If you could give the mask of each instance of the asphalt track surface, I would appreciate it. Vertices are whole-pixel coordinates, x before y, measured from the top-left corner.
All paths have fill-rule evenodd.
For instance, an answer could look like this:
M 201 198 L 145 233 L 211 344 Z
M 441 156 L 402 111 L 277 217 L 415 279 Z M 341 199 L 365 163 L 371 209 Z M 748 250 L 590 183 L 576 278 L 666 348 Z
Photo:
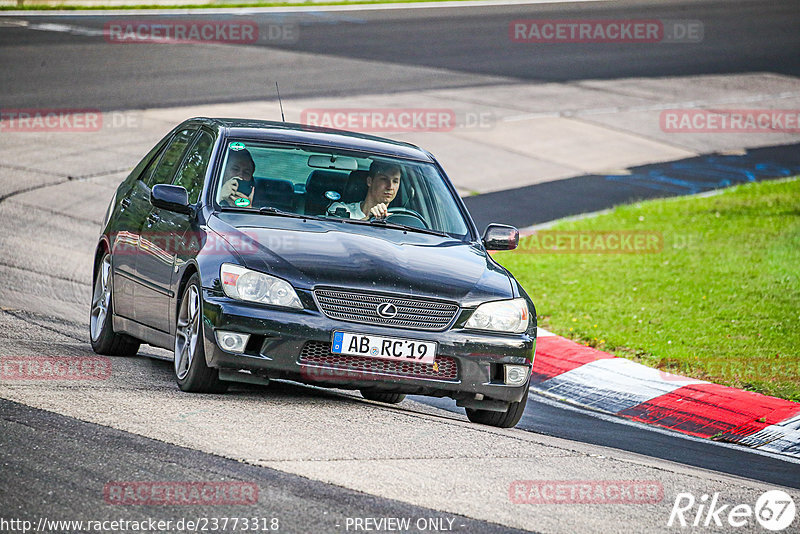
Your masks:
M 170 518 L 253 517 L 251 506 L 203 505 L 162 507 L 156 512 L 134 506 L 106 506 L 104 493 L 98 490 L 110 480 L 201 480 L 218 479 L 257 485 L 259 501 L 268 503 L 267 509 L 260 510 L 260 518 L 278 519 L 281 532 L 321 532 L 344 531 L 348 517 L 384 517 L 449 518 L 455 530 L 466 532 L 524 532 L 503 526 L 452 515 L 337 487 L 267 468 L 254 466 L 187 448 L 179 447 L 103 426 L 77 420 L 0 399 L 0 454 L 5 480 L 25 481 L 17 485 L 0 485 L 1 515 L 7 518 L 16 510 L 23 510 L 36 522 L 43 517 L 52 520 L 65 517 L 106 521 L 120 520 L 141 521 L 147 517 Z
M 296 44 L 258 43 L 235 55 L 229 46 L 166 47 L 145 45 L 109 47 L 101 37 L 9 27 L 0 28 L 0 65 L 4 73 L 0 85 L 4 108 L 49 107 L 123 109 L 257 99 L 270 95 L 270 83 L 279 78 L 286 97 L 319 96 L 467 86 L 513 80 L 572 81 L 593 78 L 763 71 L 800 75 L 800 34 L 796 31 L 800 17 L 796 2 L 749 2 L 651 2 L 646 11 L 632 3 L 524 6 L 431 11 L 355 12 L 295 16 L 249 15 L 261 24 L 299 23 L 302 37 Z M 3 482 L 0 486 L 3 517 L 21 509 L 31 515 L 98 512 L 97 486 L 110 479 L 183 479 L 189 475 L 256 481 L 289 525 L 295 525 L 296 531 L 333 530 L 325 513 L 335 509 L 339 519 L 354 515 L 423 517 L 441 515 L 434 511 L 185 448 L 2 400 L 0 407 Z M 800 488 L 800 469 L 798 464 L 751 452 L 597 418 L 594 414 L 562 408 L 533 396 L 519 429 L 611 448 L 776 485 Z M 638 18 L 701 19 L 706 34 L 700 50 L 679 45 L 581 47 L 554 45 L 533 49 L 511 46 L 503 26 L 516 18 Z M 608 178 L 595 176 L 545 185 L 554 211 L 514 221 L 521 226 L 576 212 L 599 210 L 620 199 L 586 194 L 593 202 L 576 207 L 573 195 L 595 180 L 607 186 Z M 96 16 L 41 18 L 30 16 L 27 20 L 101 28 L 106 19 Z M 62 330 L 62 324 L 37 316 L 23 337 L 32 340 L 42 333 Z M 466 532 L 508 531 L 508 527 L 459 518 Z M 622 201 L 669 194 L 645 187 L 620 196 Z M 282 51 L 307 51 L 305 61 L 289 63 Z M 278 386 L 279 393 L 306 396 L 306 387 Z M 153 361 L 158 376 L 168 378 L 170 368 Z M 453 408 L 445 401 L 425 401 L 446 411 Z M 218 510 L 192 510 L 193 515 L 221 515 Z M 374 70 L 352 60 L 381 62 Z M 184 510 L 160 511 L 159 515 L 185 515 Z M 69 490 L 49 497 L 55 485 Z M 132 517 L 136 512 L 113 510 L 114 514 Z M 74 339 L 86 349 L 85 334 Z M 471 208 L 480 214 L 480 196 Z
M 794 464 L 789 465 L 772 457 L 755 455 L 750 451 L 700 439 L 693 439 L 667 431 L 662 431 L 637 423 L 626 428 L 625 424 L 612 417 L 602 417 L 579 408 L 567 409 L 560 402 L 544 399 L 532 393 L 529 399 L 529 404 L 522 419 L 516 428 L 547 435 L 598 445 L 621 449 L 669 461 L 796 488 L 800 488 L 800 467 Z M 428 399 L 421 397 L 410 397 L 417 401 L 457 413 L 461 411 L 451 399 Z
M 464 200 L 479 229 L 491 222 L 498 222 L 497 206 L 504 206 L 502 222 L 523 228 L 571 216 L 598 211 L 642 200 L 701 193 L 746 182 L 800 175 L 800 144 L 784 145 L 751 149 L 740 155 L 705 155 L 676 161 L 656 163 L 627 169 L 624 175 L 586 175 L 468 197 Z
M 527 81 L 559 81 L 577 83 L 586 79 L 764 72 L 800 75 L 800 11 L 795 0 L 756 0 L 676 1 L 659 0 L 648 2 L 591 2 L 456 9 L 320 12 L 293 14 L 191 15 L 192 19 L 254 20 L 260 25 L 259 42 L 248 46 L 171 46 L 135 44 L 108 46 L 103 37 L 5 27 L 0 32 L 1 93 L 5 108 L 48 107 L 98 108 L 105 110 L 158 107 L 274 98 L 274 82 L 278 79 L 284 98 L 348 95 Z M 703 24 L 704 35 L 702 43 L 602 44 L 512 44 L 507 31 L 511 20 L 536 19 L 632 19 L 697 20 Z M 84 13 L 57 17 L 23 17 L 30 22 L 70 25 L 101 30 L 107 21 L 154 20 L 153 15 L 101 16 Z M 296 24 L 300 30 L 296 42 L 269 41 L 269 25 Z M 305 52 L 300 61 L 286 52 Z

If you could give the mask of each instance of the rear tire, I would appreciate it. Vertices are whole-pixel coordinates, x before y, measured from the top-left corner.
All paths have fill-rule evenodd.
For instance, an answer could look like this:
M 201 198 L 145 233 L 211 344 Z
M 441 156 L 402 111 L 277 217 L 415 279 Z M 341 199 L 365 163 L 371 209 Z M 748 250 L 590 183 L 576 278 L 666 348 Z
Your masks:
M 188 392 L 203 393 L 224 393 L 228 388 L 230 383 L 219 380 L 218 369 L 207 367 L 204 351 L 204 346 L 201 287 L 199 275 L 195 272 L 189 280 L 179 303 L 176 325 L 174 352 L 174 368 L 176 381 L 181 390 Z
M 93 351 L 98 354 L 113 356 L 131 356 L 136 354 L 140 346 L 140 341 L 127 335 L 113 332 L 113 309 L 111 265 L 111 255 L 106 252 L 97 266 L 95 274 L 90 316 L 90 340 Z
M 524 412 L 527 403 L 528 391 L 526 386 L 525 394 L 522 400 L 518 402 L 512 402 L 505 412 L 498 412 L 478 409 L 466 408 L 466 414 L 469 420 L 474 423 L 487 425 L 502 428 L 512 428 L 519 422 Z
M 405 399 L 406 394 L 382 392 L 368 389 L 363 389 L 359 391 L 365 399 L 391 404 L 397 404 L 401 402 Z

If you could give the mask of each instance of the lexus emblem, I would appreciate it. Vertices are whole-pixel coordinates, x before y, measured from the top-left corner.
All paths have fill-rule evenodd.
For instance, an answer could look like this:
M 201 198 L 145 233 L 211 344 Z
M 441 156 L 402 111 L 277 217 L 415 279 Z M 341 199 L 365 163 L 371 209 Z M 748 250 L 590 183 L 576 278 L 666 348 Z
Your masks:
M 397 315 L 398 311 L 395 305 L 387 302 L 388 303 L 382 303 L 377 306 L 377 311 L 378 315 L 384 318 L 389 319 L 393 318 Z

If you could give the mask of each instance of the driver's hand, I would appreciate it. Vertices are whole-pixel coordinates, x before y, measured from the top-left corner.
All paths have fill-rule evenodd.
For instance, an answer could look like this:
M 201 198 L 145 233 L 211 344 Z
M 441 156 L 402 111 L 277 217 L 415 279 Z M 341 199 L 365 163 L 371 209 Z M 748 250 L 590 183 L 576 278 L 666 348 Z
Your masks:
M 370 208 L 369 216 L 377 218 L 386 218 L 388 215 L 388 209 L 386 203 L 380 203 Z
M 239 177 L 234 177 L 223 184 L 220 191 L 220 197 L 228 200 L 232 202 L 235 200 L 235 195 L 238 190 L 238 183 Z
M 247 206 L 251 206 L 253 200 L 255 189 L 252 189 L 249 196 L 239 192 L 234 192 L 231 197 L 233 203 L 236 205 L 236 200 L 241 199 L 248 199 L 248 203 Z

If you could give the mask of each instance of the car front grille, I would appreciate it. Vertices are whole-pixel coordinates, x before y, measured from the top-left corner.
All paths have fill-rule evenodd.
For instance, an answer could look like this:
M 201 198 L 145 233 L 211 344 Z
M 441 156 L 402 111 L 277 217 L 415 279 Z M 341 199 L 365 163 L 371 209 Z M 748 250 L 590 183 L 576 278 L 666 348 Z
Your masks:
M 458 306 L 454 304 L 426 299 L 414 299 L 334 289 L 317 289 L 314 293 L 322 311 L 329 318 L 353 322 L 425 330 L 444 330 L 452 321 L 458 310 Z M 378 307 L 386 303 L 394 305 L 397 313 L 393 318 L 382 317 L 378 312 Z
M 366 376 L 358 377 L 359 373 L 373 373 L 413 378 L 452 381 L 458 381 L 458 365 L 454 358 L 447 356 L 436 356 L 434 365 L 413 362 L 392 360 L 358 356 L 335 354 L 331 352 L 331 343 L 327 342 L 310 341 L 305 344 L 301 351 L 299 362 L 304 365 L 338 369 L 345 371 L 341 373 L 315 372 L 305 369 L 302 374 L 322 380 L 327 378 L 344 380 L 348 378 L 371 378 Z

